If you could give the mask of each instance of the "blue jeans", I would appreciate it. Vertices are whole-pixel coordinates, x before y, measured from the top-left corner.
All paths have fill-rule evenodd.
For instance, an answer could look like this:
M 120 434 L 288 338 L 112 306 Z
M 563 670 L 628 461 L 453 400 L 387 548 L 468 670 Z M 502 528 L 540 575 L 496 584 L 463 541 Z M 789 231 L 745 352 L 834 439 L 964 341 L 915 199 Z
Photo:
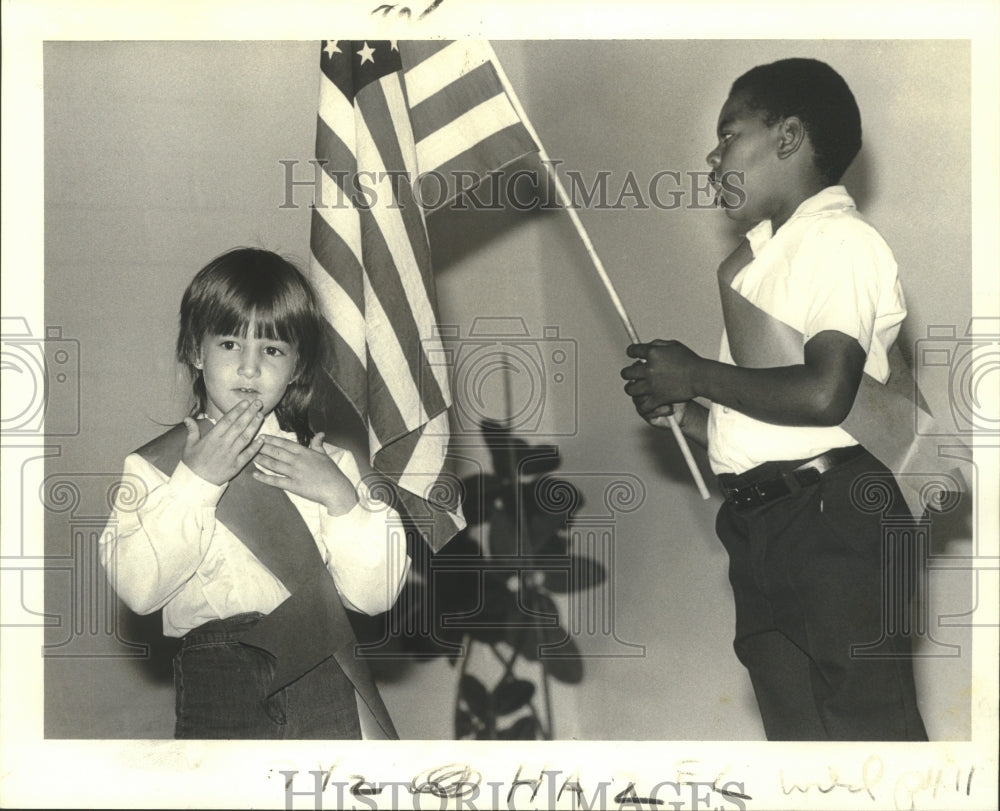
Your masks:
M 266 695 L 276 666 L 273 657 L 264 651 L 241 643 L 238 638 L 262 617 L 260 613 L 249 613 L 207 623 L 188 632 L 174 660 L 174 677 L 176 696 L 175 738 L 212 739 L 361 739 L 354 687 L 332 657 L 271 696 Z

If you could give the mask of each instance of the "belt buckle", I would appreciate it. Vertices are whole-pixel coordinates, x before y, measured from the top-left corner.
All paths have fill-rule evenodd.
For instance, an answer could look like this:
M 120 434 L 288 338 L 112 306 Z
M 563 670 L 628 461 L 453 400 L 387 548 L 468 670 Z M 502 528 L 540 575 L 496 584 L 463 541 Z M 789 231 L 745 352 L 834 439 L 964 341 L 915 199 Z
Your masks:
M 789 482 L 789 476 L 783 475 L 777 478 L 754 484 L 744 488 L 747 492 L 746 500 L 740 506 L 751 507 L 761 506 L 794 493 L 801 489 L 796 481 Z
M 731 500 L 735 507 L 742 509 L 759 506 L 766 503 L 764 491 L 762 491 L 759 483 L 738 488 L 734 488 L 731 492 Z

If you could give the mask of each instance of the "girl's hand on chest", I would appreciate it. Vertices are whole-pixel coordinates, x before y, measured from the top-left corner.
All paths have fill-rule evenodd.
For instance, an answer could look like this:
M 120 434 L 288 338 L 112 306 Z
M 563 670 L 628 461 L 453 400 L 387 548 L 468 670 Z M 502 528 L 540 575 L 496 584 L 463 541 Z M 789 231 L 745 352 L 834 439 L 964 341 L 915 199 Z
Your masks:
M 314 436 L 308 448 L 282 437 L 263 435 L 263 446 L 254 461 L 270 473 L 255 470 L 252 474 L 256 480 L 282 489 L 325 506 L 331 515 L 340 515 L 349 511 L 357 502 L 357 494 L 352 483 L 323 449 L 323 432 Z

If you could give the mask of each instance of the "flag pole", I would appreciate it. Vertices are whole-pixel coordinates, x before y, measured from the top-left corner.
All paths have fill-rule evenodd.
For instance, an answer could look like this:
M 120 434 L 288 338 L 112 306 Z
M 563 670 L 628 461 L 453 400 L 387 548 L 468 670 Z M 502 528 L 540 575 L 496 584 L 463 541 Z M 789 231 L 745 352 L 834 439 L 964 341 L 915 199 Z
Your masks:
M 556 172 L 552 170 L 549 174 L 553 181 L 561 204 L 569 215 L 607 292 L 613 303 L 632 343 L 641 343 L 638 334 L 618 295 L 618 294 L 601 261 L 584 226 L 570 200 Z M 487 42 L 490 58 L 501 82 L 514 108 L 525 127 L 539 148 L 539 156 L 546 166 L 551 165 L 551 160 L 525 112 L 517 96 L 492 48 L 491 43 Z M 667 418 L 671 430 L 686 462 L 690 472 L 703 499 L 708 499 L 710 495 L 700 471 L 692 455 L 687 441 L 680 428 L 675 417 L 672 413 Z

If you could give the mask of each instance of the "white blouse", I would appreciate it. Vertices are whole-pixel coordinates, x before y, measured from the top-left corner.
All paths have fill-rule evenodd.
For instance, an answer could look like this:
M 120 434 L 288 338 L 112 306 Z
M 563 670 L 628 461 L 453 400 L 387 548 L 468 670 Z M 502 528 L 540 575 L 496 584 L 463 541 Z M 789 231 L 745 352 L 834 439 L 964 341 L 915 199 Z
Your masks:
M 228 528 L 216 520 L 216 506 L 228 485 L 217 486 L 198 477 L 182 460 L 170 477 L 136 453 L 126 456 L 122 481 L 110 519 L 100 541 L 100 559 L 118 596 L 133 610 L 143 615 L 163 608 L 163 633 L 177 638 L 205 622 L 251 611 L 270 613 L 290 595 L 283 585 Z M 370 496 L 353 455 L 345 449 L 324 443 L 324 450 L 356 488 L 358 503 L 344 515 L 331 516 L 324 506 L 286 491 L 310 532 L 347 608 L 371 615 L 388 610 L 397 600 L 410 565 L 403 528 L 397 513 L 385 503 Z M 281 431 L 273 414 L 267 416 L 260 432 L 295 440 L 295 435 Z

